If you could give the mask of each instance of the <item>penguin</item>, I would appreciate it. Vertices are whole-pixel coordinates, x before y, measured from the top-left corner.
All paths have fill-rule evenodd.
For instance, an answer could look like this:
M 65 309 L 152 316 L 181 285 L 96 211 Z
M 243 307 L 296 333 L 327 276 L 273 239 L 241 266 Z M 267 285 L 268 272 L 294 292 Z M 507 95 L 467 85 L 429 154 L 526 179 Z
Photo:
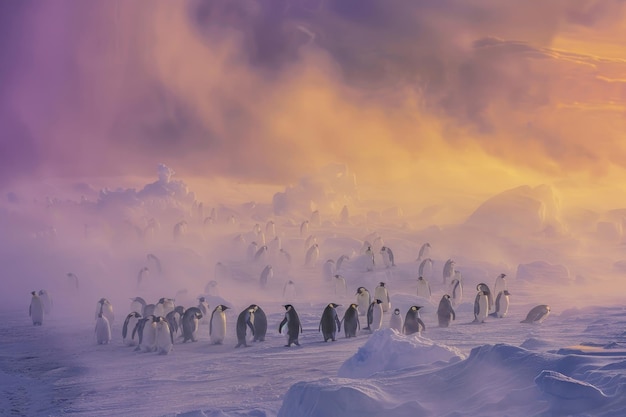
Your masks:
M 133 297 L 135 298 L 131 298 L 130 311 L 133 312 L 133 311 L 138 313 L 143 316 L 144 316 L 144 312 L 146 305 L 146 304 L 145 300 L 141 297 Z
M 46 290 L 42 289 L 43 290 L 40 290 L 38 294 L 41 300 L 43 306 L 44 312 L 47 315 L 51 313 L 53 306 L 53 301 Z
M 226 332 L 226 318 L 225 311 L 230 307 L 223 305 L 219 304 L 213 311 L 211 315 L 210 322 L 209 332 L 210 338 L 212 344 L 222 344 L 224 340 Z
M 500 318 L 504 318 L 508 313 L 510 298 L 509 299 L 510 294 L 508 290 L 500 291 L 496 297 L 495 306 L 495 311 L 489 316 Z
M 417 261 L 423 260 L 429 256 L 431 246 L 430 243 L 426 242 L 421 247 L 419 251 Z
M 146 351 L 150 348 L 146 348 L 147 345 L 149 345 L 148 340 L 148 331 L 144 332 L 147 323 L 149 327 L 152 322 L 153 316 L 146 316 L 148 317 L 143 317 L 138 320 L 133 330 L 132 329 L 131 339 L 137 339 L 138 341 L 137 348 L 136 346 L 135 351 Z
M 282 248 L 282 245 L 281 240 L 279 236 L 276 236 L 269 242 L 268 246 L 268 250 L 270 254 L 274 257 L 279 253 Z
M 358 305 L 353 303 L 347 308 L 341 321 L 343 323 L 345 338 L 356 337 L 357 333 L 357 329 L 361 330 L 358 316 Z
M 334 260 L 330 259 L 327 259 L 323 266 L 323 275 L 325 280 L 328 281 L 332 281 L 334 276 L 335 276 L 335 264 Z
M 391 303 L 389 294 L 385 282 L 380 282 L 378 287 L 375 288 L 374 299 L 379 299 L 381 302 L 383 312 L 388 312 L 391 308 Z
M 374 240 L 372 244 L 372 249 L 376 252 L 380 252 L 383 246 L 384 248 L 384 243 L 382 238 L 381 236 L 377 236 Z
M 493 299 L 493 295 L 487 284 L 483 283 L 479 283 L 476 288 L 477 288 L 477 291 L 481 291 L 484 292 L 487 297 L 488 303 L 488 313 L 492 311 L 493 309 L 494 300 Z
M 317 243 L 317 239 L 316 239 L 315 235 L 309 235 L 306 239 L 304 243 L 304 249 L 306 250 L 312 246 L 313 244 Z
M 501 291 L 508 290 L 506 279 L 506 274 L 502 273 L 497 276 L 496 278 L 493 289 L 493 293 L 497 298 L 497 296 Z
M 97 320 L 99 314 L 101 314 L 108 319 L 110 325 L 112 325 L 114 321 L 114 315 L 112 306 L 108 299 L 102 298 L 98 301 L 95 316 Z
M 197 308 L 199 308 L 202 314 L 202 323 L 206 323 L 208 317 L 209 311 L 209 305 L 204 296 L 199 296 L 201 297 L 198 297 L 199 304 L 198 304 Z
M 325 307 L 322 315 L 319 326 L 318 331 L 321 331 L 324 338 L 324 342 L 326 342 L 330 339 L 335 342 L 336 333 L 340 331 L 341 327 L 341 324 L 336 311 L 336 307 L 340 306 L 339 304 L 331 303 Z
M 44 307 L 42 301 L 40 297 L 35 290 L 31 292 L 32 296 L 31 301 L 29 308 L 29 315 L 32 319 L 33 325 L 37 326 L 41 326 L 43 324 L 44 312 Z
M 343 297 L 347 296 L 347 287 L 346 282 L 344 277 L 338 274 L 337 273 L 334 277 L 335 290 L 335 294 Z
M 382 321 L 383 315 L 382 302 L 380 299 L 376 299 L 368 306 L 367 317 L 367 323 L 368 325 L 366 329 L 370 330 L 370 332 L 374 332 L 382 327 Z
M 321 217 L 319 211 L 320 210 L 316 210 L 311 213 L 310 224 L 317 227 L 321 226 Z
M 173 311 L 175 307 L 175 303 L 173 299 L 167 298 L 160 298 L 158 302 L 155 306 L 155 308 L 154 315 L 164 317 L 166 317 L 169 312 Z
M 286 265 L 290 265 L 292 260 L 291 255 L 285 250 L 281 248 L 278 252 L 282 255 L 282 259 L 288 264 Z
M 447 294 L 444 294 L 441 299 L 438 308 L 437 312 L 439 327 L 449 327 L 452 320 L 455 320 L 456 316 L 450 300 L 451 297 Z
M 385 267 L 388 268 L 396 266 L 395 264 L 394 257 L 393 253 L 391 249 L 385 246 L 381 246 L 380 253 L 382 256 Z
M 483 323 L 487 317 L 489 312 L 488 299 L 487 294 L 483 291 L 478 290 L 474 304 L 474 314 L 475 318 L 473 322 L 476 323 Z
M 253 261 L 258 250 L 258 246 L 256 242 L 254 241 L 248 245 L 247 252 L 246 256 L 248 261 Z
M 267 260 L 268 248 L 266 245 L 262 245 L 256 252 L 254 256 L 254 261 L 257 262 L 262 262 Z
M 260 278 L 260 286 L 261 288 L 265 288 L 267 284 L 268 280 L 274 279 L 273 278 L 273 268 L 272 266 L 268 264 L 263 270 L 261 273 Z
M 170 353 L 173 347 L 174 342 L 172 329 L 169 326 L 167 321 L 164 317 L 160 316 L 155 318 L 156 334 L 155 341 L 156 339 L 155 347 L 157 352 L 161 355 L 166 355 Z
M 307 250 L 305 260 L 305 266 L 310 267 L 314 266 L 316 263 L 319 257 L 319 247 L 317 243 L 315 243 Z
M 530 310 L 525 319 L 519 323 L 542 323 L 549 315 L 551 310 L 550 306 L 546 305 L 538 305 Z
M 236 333 L 238 342 L 235 348 L 237 348 L 241 346 L 248 347 L 246 340 L 246 326 L 249 327 L 253 337 L 255 333 L 254 323 L 254 308 L 245 308 L 239 315 L 237 320 L 236 329 Z
M 367 261 L 365 265 L 366 269 L 366 271 L 373 271 L 375 268 L 375 260 L 374 253 L 372 250 L 371 246 L 368 246 L 364 252 L 364 256 L 365 256 Z
M 417 280 L 417 295 L 424 298 L 429 299 L 431 299 L 430 298 L 432 294 L 429 282 L 422 276 L 419 276 Z
M 424 260 L 423 259 L 418 268 L 418 276 L 431 276 L 433 268 L 433 263 L 430 257 L 425 259 Z
M 363 306 L 362 308 L 358 309 L 360 315 L 364 314 L 367 311 L 365 306 L 369 306 L 371 303 L 371 297 L 369 291 L 364 287 L 360 287 L 357 289 L 356 296 L 356 300 L 355 304 L 358 306 Z
M 309 221 L 307 220 L 305 220 L 301 223 L 300 228 L 300 236 L 302 237 L 306 235 L 308 233 L 309 229 Z
M 201 310 L 197 307 L 191 307 L 186 309 L 183 315 L 182 321 L 183 337 L 183 344 L 189 340 L 193 342 L 197 342 L 197 333 L 199 325 L 199 320 L 203 318 L 203 314 Z
M 406 335 L 410 335 L 416 333 L 420 333 L 426 329 L 426 327 L 424 323 L 420 317 L 419 311 L 423 306 L 414 306 L 416 305 L 410 307 L 406 314 L 403 327 L 403 333 Z
M 152 315 L 154 315 L 156 307 L 156 305 L 154 304 L 146 304 L 143 310 L 142 316 L 145 317 Z
M 275 223 L 275 222 L 271 220 L 266 223 L 265 232 L 265 233 L 268 237 L 273 238 L 276 236 Z
M 111 339 L 111 330 L 109 322 L 105 315 L 103 313 L 99 313 L 96 320 L 95 329 L 95 335 L 97 344 L 108 344 Z
M 149 268 L 144 266 L 139 271 L 137 275 L 137 284 L 138 286 L 141 285 L 144 280 L 144 279 L 149 273 Z
M 162 266 L 160 261 L 158 257 L 153 254 L 149 253 L 151 254 L 147 254 L 147 260 L 153 262 L 158 273 L 161 274 L 162 272 Z
M 344 262 L 350 260 L 350 258 L 349 256 L 344 254 L 339 257 L 336 262 L 336 272 L 339 272 L 341 269 Z
M 463 294 L 463 290 L 462 281 L 460 278 L 460 273 L 457 271 L 455 274 L 455 278 L 453 278 L 450 284 L 449 290 L 449 294 L 451 294 L 452 305 L 458 305 L 462 302 Z
M 287 301 L 292 301 L 295 299 L 296 293 L 296 287 L 294 281 L 290 280 L 288 280 L 285 284 L 283 288 L 283 298 Z
M 184 308 L 181 306 L 176 306 L 174 310 L 169 312 L 165 317 L 166 320 L 173 334 L 174 335 L 178 335 L 180 330 L 182 332 L 182 319 L 184 312 Z
M 454 274 L 454 271 L 455 263 L 452 259 L 448 259 L 444 265 L 443 272 L 443 284 L 446 285 L 448 280 L 452 278 Z
M 295 309 L 291 304 L 284 305 L 285 311 L 286 309 L 285 315 L 278 328 L 279 334 L 281 333 L 284 326 L 287 325 L 287 343 L 284 347 L 289 347 L 293 344 L 299 347 L 299 334 L 302 333 L 302 328 L 300 320 L 298 315 Z
M 395 308 L 390 318 L 389 325 L 390 328 L 397 331 L 398 332 L 402 332 L 403 330 L 403 319 L 400 310 L 401 309 Z
M 254 313 L 253 318 L 254 318 L 253 322 L 255 331 L 254 332 L 253 342 L 264 341 L 266 336 L 267 328 L 267 318 L 265 312 L 256 304 L 249 305 L 249 309 L 253 309 Z
M 133 346 L 136 344 L 136 340 L 132 337 L 133 331 L 138 322 L 142 317 L 138 312 L 134 311 L 128 314 L 124 322 L 122 330 L 123 343 L 128 346 Z

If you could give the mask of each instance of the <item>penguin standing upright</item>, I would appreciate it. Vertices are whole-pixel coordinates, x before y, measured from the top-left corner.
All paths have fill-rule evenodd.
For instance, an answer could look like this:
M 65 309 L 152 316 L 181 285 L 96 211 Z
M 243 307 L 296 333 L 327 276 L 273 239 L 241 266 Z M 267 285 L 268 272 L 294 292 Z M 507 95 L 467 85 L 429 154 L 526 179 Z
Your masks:
M 135 298 L 131 298 L 131 302 L 130 309 L 131 312 L 134 311 L 138 313 L 142 316 L 146 315 L 145 314 L 145 310 L 146 304 L 145 300 L 141 297 L 133 297 Z
M 260 286 L 261 288 L 265 288 L 268 282 L 269 279 L 270 281 L 273 277 L 273 268 L 270 264 L 266 265 L 266 266 L 261 273 L 260 278 Z
M 337 315 L 336 308 L 341 305 L 333 303 L 329 303 L 325 308 L 322 314 L 318 331 L 322 332 L 325 342 L 332 338 L 332 342 L 336 340 L 336 333 L 340 331 L 341 325 L 340 321 Z
M 463 296 L 463 290 L 462 279 L 460 273 L 456 270 L 455 276 L 452 280 L 450 284 L 449 293 L 451 296 L 452 304 L 456 306 L 462 302 Z
M 44 309 L 43 304 L 39 296 L 36 291 L 32 291 L 31 294 L 32 295 L 31 302 L 29 308 L 29 315 L 32 319 L 33 325 L 37 326 L 41 326 L 43 323 L 44 313 Z
M 401 314 L 400 309 L 396 308 L 392 314 L 390 318 L 389 325 L 390 328 L 395 330 L 399 332 L 403 332 L 403 319 Z
M 320 254 L 319 249 L 319 247 L 317 243 L 315 243 L 307 250 L 305 258 L 305 266 L 310 267 L 315 266 Z
M 495 281 L 493 289 L 493 295 L 497 297 L 500 292 L 508 289 L 506 278 L 506 274 L 502 273 L 500 274 L 499 274 Z
M 454 270 L 455 264 L 454 260 L 450 259 L 449 259 L 445 262 L 444 266 L 442 276 L 443 274 L 443 284 L 447 286 L 448 279 L 452 278 L 454 274 Z
M 288 280 L 285 284 L 283 288 L 283 298 L 287 301 L 289 302 L 294 300 L 296 295 L 296 287 L 294 281 L 290 280 Z
M 487 296 L 488 308 L 487 313 L 491 312 L 493 310 L 494 304 L 493 294 L 487 284 L 483 283 L 479 283 L 477 286 L 477 291 L 482 291 Z
M 487 294 L 483 291 L 478 290 L 474 304 L 474 314 L 475 318 L 473 322 L 476 323 L 483 323 L 487 317 L 489 313 L 489 309 L 488 298 Z
M 155 308 L 154 315 L 159 316 L 166 317 L 169 312 L 173 311 L 175 307 L 175 303 L 173 299 L 167 298 L 160 298 L 158 302 L 155 306 Z
M 378 287 L 376 287 L 374 295 L 374 299 L 380 299 L 383 312 L 388 312 L 391 308 L 391 303 L 389 293 L 387 288 L 385 282 L 380 282 Z
M 241 312 L 238 317 L 236 327 L 236 333 L 238 342 L 235 348 L 237 348 L 241 346 L 248 347 L 246 340 L 246 326 L 249 327 L 253 336 L 255 334 L 254 319 L 254 309 L 249 307 Z
M 410 335 L 416 333 L 420 333 L 425 330 L 426 326 L 420 317 L 419 310 L 423 307 L 414 305 L 410 307 L 406 314 L 403 327 L 403 333 L 406 335 Z
M 374 332 L 382 327 L 382 322 L 383 314 L 382 303 L 380 299 L 377 299 L 372 302 L 368 308 L 367 315 L 367 321 L 368 325 L 367 328 L 370 332 Z
M 265 313 L 257 304 L 253 304 L 248 307 L 254 310 L 254 321 L 253 319 L 254 326 L 254 333 L 253 342 L 264 341 L 266 336 L 267 328 L 267 318 Z
M 133 330 L 142 316 L 136 311 L 132 311 L 132 312 L 128 314 L 124 322 L 122 330 L 123 343 L 128 346 L 133 346 L 137 343 L 133 336 Z
M 419 276 L 417 280 L 417 295 L 424 298 L 429 299 L 430 299 L 432 294 L 429 282 L 422 276 Z
M 330 259 L 327 259 L 323 266 L 323 275 L 325 280 L 328 281 L 332 281 L 334 276 L 335 276 L 335 264 L 334 260 Z
M 183 344 L 189 340 L 193 342 L 197 342 L 197 333 L 200 319 L 202 319 L 203 315 L 202 311 L 197 307 L 191 307 L 186 309 L 183 315 L 182 321 L 183 337 Z
M 385 267 L 389 268 L 391 267 L 396 266 L 394 258 L 394 255 L 392 251 L 389 247 L 383 246 L 382 246 L 380 250 L 380 252 L 382 256 Z
M 334 277 L 334 281 L 335 295 L 339 295 L 343 297 L 347 296 L 347 287 L 345 279 L 342 275 L 336 274 Z
M 44 313 L 47 315 L 51 313 L 53 306 L 53 301 L 49 294 L 46 290 L 42 289 L 43 290 L 40 290 L 38 294 L 42 302 Z
M 287 342 L 286 347 L 290 347 L 293 343 L 294 344 L 299 347 L 299 334 L 302 333 L 302 328 L 300 320 L 298 315 L 295 309 L 292 305 L 288 304 L 284 306 L 286 310 L 284 318 L 279 325 L 279 335 L 282 331 L 283 326 L 287 325 Z
M 210 338 L 212 344 L 222 344 L 224 340 L 226 332 L 226 319 L 225 312 L 229 307 L 219 304 L 213 311 L 211 315 L 209 332 Z
M 95 331 L 95 335 L 97 344 L 108 344 L 111 339 L 111 330 L 109 322 L 107 318 L 100 312 L 96 320 Z
M 179 305 L 175 307 L 175 309 L 167 314 L 165 318 L 174 336 L 175 336 L 182 332 L 182 319 L 184 312 L 184 307 Z
M 356 300 L 355 305 L 359 306 L 358 310 L 361 315 L 366 313 L 368 308 L 371 303 L 371 297 L 369 291 L 364 287 L 358 287 L 356 294 Z
M 198 296 L 199 303 L 197 307 L 201 311 L 202 315 L 201 323 L 206 323 L 209 316 L 208 317 L 209 311 L 209 305 L 204 296 L 200 296 L 199 298 Z
M 360 329 L 360 324 L 359 322 L 357 305 L 353 303 L 347 308 L 341 321 L 342 321 L 346 338 L 355 337 L 357 333 L 357 329 Z
M 161 316 L 155 318 L 156 334 L 156 349 L 159 354 L 164 355 L 169 354 L 173 347 L 174 341 L 173 337 L 173 333 L 169 326 L 168 322 Z
M 453 308 L 450 300 L 450 296 L 448 294 L 444 294 L 441 299 L 438 308 L 437 312 L 439 327 L 449 327 L 452 320 L 455 320 L 455 312 Z
M 114 315 L 112 306 L 108 299 L 102 298 L 98 301 L 97 305 L 95 317 L 98 318 L 101 313 L 106 318 L 111 326 L 114 321 Z
M 132 334 L 133 340 L 137 335 L 138 341 L 138 345 L 135 349 L 135 351 L 139 351 L 148 352 L 153 351 L 156 344 L 156 327 L 154 323 L 155 316 L 151 315 L 139 319 L 139 320 Z
M 504 290 L 499 292 L 496 298 L 495 305 L 495 311 L 489 315 L 498 318 L 504 318 L 508 314 L 508 310 L 510 302 L 510 294 L 508 290 Z

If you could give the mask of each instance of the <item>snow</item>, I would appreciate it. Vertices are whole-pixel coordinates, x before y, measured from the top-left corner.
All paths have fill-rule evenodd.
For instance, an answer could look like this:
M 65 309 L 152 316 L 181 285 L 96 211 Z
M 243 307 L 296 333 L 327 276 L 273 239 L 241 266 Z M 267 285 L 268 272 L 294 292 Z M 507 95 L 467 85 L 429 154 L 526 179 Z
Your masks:
M 16 189 L 0 207 L 0 229 L 4 235 L 0 250 L 4 288 L 0 296 L 0 415 L 91 416 L 130 415 L 137 416 L 289 417 L 310 416 L 540 416 L 555 415 L 626 416 L 626 310 L 623 306 L 623 247 L 599 236 L 583 224 L 567 223 L 555 191 L 548 187 L 523 187 L 502 193 L 477 209 L 470 222 L 414 228 L 406 209 L 398 210 L 387 200 L 377 205 L 372 197 L 360 195 L 353 174 L 344 166 L 334 165 L 286 189 L 279 205 L 272 193 L 254 203 L 244 196 L 234 197 L 231 188 L 213 190 L 213 197 L 203 201 L 167 167 L 160 167 L 158 180 L 136 190 L 127 187 L 67 200 L 33 198 Z M 211 312 L 219 303 L 231 307 L 226 311 L 227 333 L 223 345 L 210 344 L 208 319 L 200 324 L 198 342 L 182 343 L 178 337 L 169 355 L 138 352 L 122 343 L 122 322 L 137 295 L 152 303 L 165 296 L 186 307 L 197 306 L 199 296 L 204 296 Z M 366 318 L 360 315 L 361 330 L 349 340 L 340 331 L 336 342 L 324 342 L 318 329 L 321 313 L 328 303 L 335 302 L 340 319 L 348 305 L 356 301 L 355 290 L 362 285 L 372 293 L 381 280 L 389 290 L 392 307 L 383 317 L 383 328 L 372 333 L 364 329 Z M 492 287 L 498 274 L 505 273 L 512 300 L 507 318 L 488 317 L 484 324 L 473 324 L 473 306 L 476 284 L 483 282 Z M 448 289 L 443 283 L 444 261 L 454 259 L 456 269 L 462 272 L 465 299 L 455 308 L 456 318 L 447 329 L 437 327 L 437 303 Z M 268 316 L 267 340 L 235 349 L 237 315 L 251 304 L 258 304 Z M 263 229 L 270 219 L 292 263 L 270 251 L 263 263 L 246 260 L 246 248 L 256 236 L 255 224 Z M 389 329 L 389 314 L 398 307 L 403 317 L 412 305 L 419 305 L 426 330 L 410 337 Z M 115 316 L 110 344 L 96 344 L 94 312 L 98 299 L 110 299 Z M 418 250 L 426 241 L 432 245 L 431 299 L 417 296 Z M 285 347 L 285 336 L 277 332 L 288 301 L 295 307 L 303 326 L 299 346 Z M 33 326 L 28 314 L 31 290 L 46 289 L 54 303 L 42 326 Z M 377 250 L 372 271 L 361 252 L 365 240 L 392 248 L 397 266 L 386 268 Z M 348 286 L 347 294 L 335 294 L 335 283 L 324 278 L 323 263 L 348 255 L 340 270 Z M 552 314 L 541 324 L 520 323 L 532 307 L 548 303 Z M 315 235 L 321 253 L 317 264 L 306 266 L 304 242 L 309 235 Z M 520 222 L 509 227 L 504 216 L 490 216 L 503 208 L 514 208 Z M 300 234 L 300 224 L 318 209 L 321 221 L 311 221 L 306 236 Z M 263 288 L 258 277 L 269 263 L 274 269 Z M 289 279 L 295 283 L 295 295 L 282 295 Z M 189 226 L 175 237 L 174 226 L 184 220 Z M 147 266 L 150 271 L 138 282 L 138 271 Z M 348 220 L 341 223 L 340 214 L 347 205 Z M 500 223 L 494 228 L 483 224 L 488 218 Z M 66 276 L 71 272 L 77 275 L 79 287 Z M 157 255 L 162 271 L 146 254 Z M 214 209 L 215 222 L 203 222 Z M 232 244 L 239 235 L 246 244 Z M 551 226 L 556 233 L 541 233 Z

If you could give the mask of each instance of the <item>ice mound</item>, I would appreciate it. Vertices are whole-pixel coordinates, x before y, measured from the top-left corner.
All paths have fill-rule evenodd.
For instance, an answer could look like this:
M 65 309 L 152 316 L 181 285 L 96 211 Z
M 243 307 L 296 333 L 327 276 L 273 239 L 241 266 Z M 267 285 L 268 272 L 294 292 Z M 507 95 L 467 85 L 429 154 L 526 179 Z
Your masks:
M 562 265 L 553 265 L 543 261 L 536 261 L 530 263 L 518 265 L 516 276 L 516 279 L 521 280 L 543 283 L 550 283 L 567 282 L 573 280 L 568 269 Z
M 338 372 L 338 376 L 349 378 L 364 378 L 382 371 L 396 370 L 434 363 L 440 361 L 462 360 L 466 357 L 456 348 L 438 344 L 429 339 L 417 335 L 405 336 L 392 329 L 382 329 L 373 333 L 362 347 L 358 349 L 357 353 L 343 363 Z
M 599 389 L 593 385 L 564 375 L 559 372 L 544 370 L 535 378 L 535 382 L 541 391 L 545 394 L 550 404 L 552 410 L 561 413 L 566 413 L 579 412 L 600 407 L 610 399 Z

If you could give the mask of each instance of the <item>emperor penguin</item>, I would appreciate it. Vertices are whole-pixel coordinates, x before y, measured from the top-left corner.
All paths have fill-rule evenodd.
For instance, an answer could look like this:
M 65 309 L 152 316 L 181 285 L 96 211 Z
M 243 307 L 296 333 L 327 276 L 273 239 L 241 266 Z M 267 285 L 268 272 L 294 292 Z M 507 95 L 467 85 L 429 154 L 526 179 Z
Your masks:
M 340 271 L 344 262 L 350 260 L 350 258 L 349 256 L 344 254 L 339 257 L 336 262 L 336 269 L 334 269 L 338 272 Z
M 520 322 L 523 323 L 542 323 L 549 315 L 551 310 L 550 306 L 546 305 L 538 305 L 530 310 L 525 319 Z
M 213 311 L 211 315 L 209 332 L 210 338 L 212 344 L 222 344 L 224 340 L 226 332 L 226 318 L 225 311 L 230 307 L 223 305 L 219 304 Z
M 184 308 L 181 306 L 176 306 L 174 310 L 168 313 L 165 318 L 174 336 L 177 336 L 182 330 L 182 319 L 184 312 Z
M 236 327 L 236 333 L 238 342 L 235 348 L 237 348 L 241 346 L 248 347 L 246 339 L 246 333 L 247 327 L 249 327 L 252 335 L 254 336 L 255 332 L 254 323 L 254 309 L 248 307 L 241 312 L 238 317 Z
M 433 268 L 433 263 L 430 257 L 422 260 L 418 268 L 418 276 L 422 276 L 431 277 Z
M 266 224 L 265 231 L 266 236 L 269 238 L 274 238 L 276 235 L 275 223 L 273 220 L 269 220 Z
M 306 239 L 304 243 L 304 249 L 306 250 L 312 246 L 313 244 L 317 243 L 317 239 L 316 236 L 311 234 Z
M 444 265 L 443 272 L 443 284 L 447 286 L 448 279 L 452 278 L 454 274 L 455 261 L 451 259 L 448 259 Z
M 181 237 L 186 233 L 188 224 L 185 220 L 182 220 L 174 225 L 173 230 L 173 236 L 176 240 L 177 239 Z
M 283 297 L 287 302 L 295 300 L 296 294 L 296 288 L 295 284 L 293 280 L 288 280 L 285 284 L 283 288 Z
M 152 351 L 154 346 L 156 342 L 156 326 L 153 326 L 153 320 L 156 316 L 150 315 L 139 319 L 135 327 L 132 332 L 131 338 L 133 339 L 137 338 L 138 344 L 134 351 L 141 351 L 145 352 Z
M 343 297 L 347 296 L 347 287 L 345 279 L 342 275 L 336 274 L 334 277 L 334 282 L 335 294 Z
M 174 342 L 173 333 L 167 321 L 164 317 L 158 316 L 160 317 L 156 317 L 155 325 L 156 327 L 156 350 L 158 354 L 165 355 L 169 354 L 173 347 Z
M 335 276 L 335 264 L 334 260 L 330 259 L 327 259 L 323 266 L 323 275 L 325 280 L 328 281 L 332 281 L 334 276 Z
M 112 325 L 114 321 L 114 315 L 112 306 L 108 299 L 102 298 L 98 301 L 95 316 L 97 320 L 99 313 L 106 317 L 110 325 Z
M 279 334 L 281 333 L 284 326 L 287 325 L 287 343 L 284 347 L 289 347 L 293 344 L 299 347 L 299 334 L 302 333 L 302 328 L 300 320 L 298 315 L 295 309 L 291 304 L 284 305 L 285 311 L 286 309 L 285 315 L 278 328 Z
M 146 304 L 145 300 L 141 297 L 133 297 L 135 298 L 131 298 L 130 311 L 133 312 L 133 311 L 138 313 L 143 316 L 144 315 L 144 311 Z
M 488 298 L 487 294 L 483 291 L 478 290 L 474 304 L 474 314 L 475 318 L 473 322 L 476 323 L 483 323 L 487 317 L 489 313 L 489 309 Z
M 186 309 L 183 315 L 182 321 L 183 337 L 183 344 L 189 340 L 193 342 L 197 342 L 197 333 L 199 325 L 199 321 L 203 318 L 203 314 L 201 310 L 197 307 L 191 307 Z
M 47 315 L 51 313 L 53 306 L 53 301 L 49 294 L 46 290 L 42 289 L 43 290 L 40 290 L 38 294 L 41 300 L 43 306 L 44 312 Z
M 375 287 L 374 299 L 380 299 L 383 312 L 388 312 L 391 308 L 391 303 L 389 293 L 387 288 L 385 282 L 379 282 L 379 286 Z
M 429 255 L 431 246 L 430 243 L 426 242 L 421 247 L 419 251 L 417 261 L 420 261 L 428 257 Z
M 68 280 L 68 284 L 72 287 L 77 291 L 79 290 L 79 280 L 76 274 L 70 272 L 66 274 Z
M 432 294 L 431 289 L 429 283 L 423 276 L 419 276 L 417 280 L 417 295 L 424 298 L 429 299 L 431 299 L 430 298 Z
M 107 318 L 100 312 L 96 320 L 95 329 L 95 335 L 97 344 L 108 344 L 111 339 L 111 330 L 109 322 Z
M 285 250 L 281 248 L 279 251 L 282 257 L 279 259 L 283 259 L 286 263 L 287 265 L 291 265 L 292 258 L 290 254 Z
M 154 315 L 164 317 L 166 317 L 169 312 L 173 311 L 175 307 L 175 303 L 173 299 L 167 298 L 160 298 L 155 307 Z
M 375 299 L 369 306 L 367 313 L 367 321 L 368 325 L 367 328 L 370 332 L 374 332 L 382 327 L 383 312 L 382 305 L 382 301 L 379 299 Z
M 508 290 L 508 288 L 506 280 L 506 274 L 502 273 L 497 276 L 495 282 L 493 289 L 493 293 L 497 298 L 497 296 L 501 291 Z
M 142 316 L 145 317 L 152 315 L 154 315 L 156 307 L 156 305 L 154 304 L 148 304 L 144 306 Z
M 319 251 L 319 247 L 317 243 L 315 243 L 307 250 L 305 260 L 305 266 L 310 267 L 314 266 L 316 263 L 318 259 L 320 254 Z
M 390 248 L 386 246 L 382 246 L 380 250 L 380 253 L 382 256 L 385 267 L 388 268 L 395 266 L 394 254 Z
M 151 254 L 147 254 L 147 260 L 155 264 L 155 267 L 158 273 L 161 274 L 162 272 L 162 266 L 161 262 L 159 258 L 153 254 L 149 253 Z
M 256 262 L 260 262 L 267 261 L 268 257 L 268 248 L 266 245 L 262 245 L 256 252 L 254 256 L 254 261 Z
M 401 314 L 400 309 L 396 308 L 391 315 L 389 323 L 389 327 L 401 333 L 403 330 L 403 319 Z
M 201 311 L 202 315 L 202 323 L 206 323 L 208 317 L 209 311 L 209 305 L 204 296 L 199 296 L 198 299 L 199 303 L 197 307 Z
M 496 297 L 495 304 L 495 308 L 494 312 L 489 315 L 491 316 L 499 318 L 504 318 L 508 314 L 508 310 L 510 302 L 510 295 L 509 291 L 505 289 L 505 290 L 500 291 Z
M 145 278 L 148 276 L 149 272 L 149 268 L 145 266 L 139 270 L 139 271 L 137 275 L 137 284 L 138 286 L 142 284 Z
M 133 346 L 137 344 L 137 342 L 133 336 L 133 331 L 139 321 L 142 317 L 139 313 L 135 311 L 131 311 L 127 316 L 124 322 L 122 330 L 123 342 L 126 346 Z
M 341 324 L 336 311 L 336 307 L 341 305 L 334 303 L 329 303 L 325 308 L 322 314 L 319 326 L 318 331 L 321 331 L 324 338 L 324 342 L 326 342 L 330 339 L 335 342 L 336 339 L 336 333 L 340 331 Z
M 309 231 L 309 221 L 307 220 L 305 220 L 301 223 L 300 228 L 300 236 L 302 237 L 306 235 Z
M 449 292 L 451 295 L 452 304 L 456 306 L 462 302 L 463 294 L 463 289 L 462 280 L 460 274 L 460 272 L 456 271 L 455 276 L 450 283 Z
M 281 249 L 282 249 L 282 245 L 281 240 L 279 236 L 275 236 L 268 244 L 268 250 L 271 256 L 274 258 L 279 254 Z
M 272 280 L 273 278 L 273 269 L 272 265 L 267 264 L 261 273 L 260 278 L 260 286 L 261 288 L 265 288 L 267 284 L 268 280 Z
M 420 316 L 419 311 L 423 306 L 414 306 L 416 305 L 410 307 L 406 314 L 403 327 L 403 333 L 406 335 L 410 335 L 416 333 L 420 333 L 426 329 L 426 327 Z
M 357 305 L 353 303 L 347 308 L 341 321 L 343 323 L 345 338 L 356 337 L 357 329 L 361 330 L 360 329 L 360 324 L 359 322 Z
M 365 251 L 364 255 L 366 259 L 365 267 L 366 271 L 373 271 L 375 268 L 375 259 L 373 250 L 372 250 L 371 246 L 368 246 Z
M 321 226 L 321 217 L 319 211 L 320 210 L 316 210 L 311 213 L 310 224 L 317 227 Z
M 248 261 L 253 261 L 258 250 L 258 246 L 256 242 L 254 241 L 248 245 L 246 256 Z
M 32 297 L 29 308 L 29 315 L 32 319 L 33 325 L 37 326 L 41 326 L 43 324 L 44 312 L 44 307 L 42 301 L 40 297 L 35 290 L 31 292 Z
M 452 320 L 455 320 L 456 316 L 450 298 L 451 298 L 448 294 L 444 294 L 441 299 L 438 308 L 437 312 L 439 327 L 449 327 Z
M 486 283 L 479 283 L 477 286 L 477 291 L 481 291 L 484 292 L 487 297 L 488 303 L 488 312 L 491 312 L 493 309 L 494 300 L 493 299 L 493 294 Z
M 355 304 L 362 307 L 358 309 L 360 315 L 366 314 L 367 310 L 366 305 L 368 308 L 371 303 L 371 297 L 369 291 L 364 287 L 358 287 L 356 294 L 356 300 Z
M 267 328 L 267 318 L 265 313 L 257 304 L 253 304 L 248 307 L 254 311 L 253 319 L 254 318 L 253 322 L 255 331 L 254 332 L 253 342 L 264 341 L 266 336 Z

